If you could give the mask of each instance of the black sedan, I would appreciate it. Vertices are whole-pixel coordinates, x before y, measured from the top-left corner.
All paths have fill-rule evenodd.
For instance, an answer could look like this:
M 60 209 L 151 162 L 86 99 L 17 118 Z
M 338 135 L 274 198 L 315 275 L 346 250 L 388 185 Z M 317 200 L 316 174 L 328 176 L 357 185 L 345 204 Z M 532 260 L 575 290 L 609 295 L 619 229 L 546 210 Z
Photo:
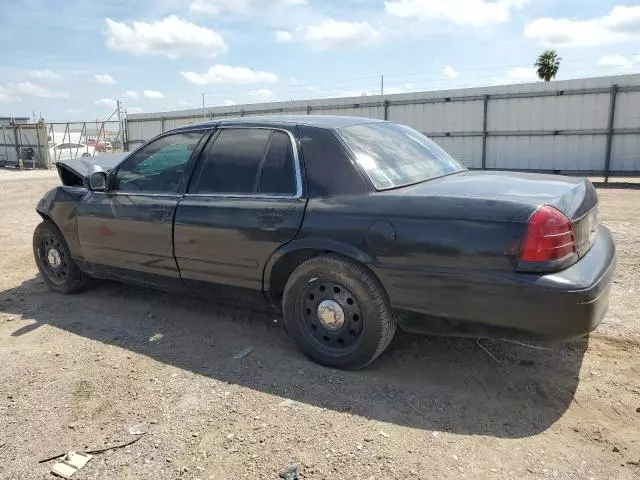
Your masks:
M 360 368 L 370 363 L 387 348 L 398 326 L 410 332 L 507 338 L 530 336 L 564 339 L 585 334 L 595 328 L 606 311 L 615 262 L 615 246 L 609 230 L 597 222 L 597 193 L 588 179 L 465 169 L 435 143 L 410 127 L 371 119 L 322 116 L 274 116 L 223 120 L 191 125 L 163 133 L 123 158 L 110 156 L 71 160 L 57 164 L 63 184 L 47 193 L 36 206 L 43 221 L 35 230 L 33 244 L 38 269 L 51 289 L 65 294 L 81 290 L 91 276 L 237 300 L 257 297 L 282 311 L 287 331 L 306 355 L 322 364 L 339 368 Z

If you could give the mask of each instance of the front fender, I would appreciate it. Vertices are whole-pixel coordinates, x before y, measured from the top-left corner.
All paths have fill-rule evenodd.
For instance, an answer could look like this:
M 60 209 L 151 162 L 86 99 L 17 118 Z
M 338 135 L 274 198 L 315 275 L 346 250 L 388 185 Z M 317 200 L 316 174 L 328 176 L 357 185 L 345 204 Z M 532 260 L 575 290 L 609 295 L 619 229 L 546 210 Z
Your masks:
M 43 219 L 48 219 L 55 223 L 67 242 L 70 251 L 73 258 L 82 258 L 82 254 L 78 236 L 77 216 L 78 204 L 87 193 L 86 188 L 58 186 L 54 188 L 46 193 L 40 200 L 36 206 L 36 210 Z
M 373 258 L 366 252 L 352 245 L 331 239 L 322 237 L 307 237 L 294 240 L 283 246 L 273 253 L 265 266 L 263 277 L 263 291 L 266 293 L 270 292 L 271 286 L 271 279 L 273 270 L 278 261 L 287 254 L 297 251 L 306 250 L 319 250 L 327 252 L 338 253 L 364 264 L 370 264 Z

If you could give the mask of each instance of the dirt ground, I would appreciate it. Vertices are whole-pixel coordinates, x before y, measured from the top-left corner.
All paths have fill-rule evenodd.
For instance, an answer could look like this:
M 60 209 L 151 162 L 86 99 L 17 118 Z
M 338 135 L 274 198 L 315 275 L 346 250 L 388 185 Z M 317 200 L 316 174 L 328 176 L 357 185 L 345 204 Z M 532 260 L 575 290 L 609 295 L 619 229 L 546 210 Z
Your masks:
M 55 172 L 0 172 L 0 479 L 49 479 L 52 462 L 37 461 L 71 450 L 85 451 L 117 445 L 133 439 L 128 427 L 143 422 L 149 430 L 136 444 L 96 455 L 74 478 L 80 479 L 276 479 L 285 468 L 299 463 L 303 479 L 364 479 L 491 478 L 640 479 L 640 319 L 638 301 L 640 286 L 640 189 L 600 188 L 600 219 L 611 228 L 617 241 L 619 262 L 609 313 L 601 326 L 587 339 L 542 350 L 499 341 L 421 337 L 399 334 L 388 351 L 368 369 L 356 372 L 333 371 L 306 361 L 283 331 L 280 320 L 271 314 L 106 282 L 79 295 L 65 296 L 49 292 L 38 277 L 31 250 L 31 235 L 39 219 L 33 208 L 41 195 L 58 182 Z M 241 360 L 233 356 L 249 346 L 254 350 Z

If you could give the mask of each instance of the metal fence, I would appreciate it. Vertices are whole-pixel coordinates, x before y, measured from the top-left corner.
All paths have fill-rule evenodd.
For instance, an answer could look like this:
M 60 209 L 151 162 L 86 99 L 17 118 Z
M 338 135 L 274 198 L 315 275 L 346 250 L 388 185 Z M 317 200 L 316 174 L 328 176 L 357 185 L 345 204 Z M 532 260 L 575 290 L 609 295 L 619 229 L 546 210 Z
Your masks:
M 123 137 L 124 131 L 119 120 L 111 120 L 103 121 L 98 120 L 89 122 L 55 122 L 47 123 L 47 136 L 49 144 L 50 163 L 56 163 L 64 153 L 71 154 L 72 158 L 84 155 L 95 155 L 124 150 L 125 141 Z M 57 148 L 62 145 L 79 145 L 68 149 Z
M 0 129 L 0 166 L 10 166 L 24 168 L 49 168 L 59 160 L 64 159 L 104 154 L 123 150 L 126 142 L 121 122 L 117 120 L 99 121 L 87 122 L 56 122 L 46 123 L 41 121 L 35 124 L 13 123 L 3 125 Z
M 409 125 L 431 137 L 469 168 L 518 170 L 605 176 L 640 174 L 640 74 L 561 81 L 401 94 L 271 103 L 131 115 L 127 117 L 126 129 L 130 145 L 141 143 L 164 131 L 195 122 L 250 115 L 312 114 L 337 114 L 384 119 Z

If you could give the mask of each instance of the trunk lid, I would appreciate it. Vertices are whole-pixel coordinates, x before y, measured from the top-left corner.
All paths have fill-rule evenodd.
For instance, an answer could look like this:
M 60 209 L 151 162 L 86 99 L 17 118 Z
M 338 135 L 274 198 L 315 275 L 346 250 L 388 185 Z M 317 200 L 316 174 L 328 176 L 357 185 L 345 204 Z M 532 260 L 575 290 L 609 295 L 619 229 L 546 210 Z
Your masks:
M 589 250 L 594 241 L 597 230 L 597 192 L 588 179 L 553 175 L 513 172 L 489 171 L 465 171 L 459 173 L 435 179 L 402 189 L 404 194 L 412 196 L 428 196 L 477 198 L 485 200 L 504 201 L 531 207 L 531 212 L 541 205 L 550 205 L 562 212 L 573 224 L 578 255 L 582 256 Z
M 550 205 L 558 209 L 573 222 L 579 220 L 592 210 L 597 204 L 597 194 L 595 189 L 588 179 L 582 178 L 553 175 L 513 172 L 489 171 L 466 171 L 424 182 L 407 188 L 405 194 L 423 196 L 469 197 L 534 205 Z

